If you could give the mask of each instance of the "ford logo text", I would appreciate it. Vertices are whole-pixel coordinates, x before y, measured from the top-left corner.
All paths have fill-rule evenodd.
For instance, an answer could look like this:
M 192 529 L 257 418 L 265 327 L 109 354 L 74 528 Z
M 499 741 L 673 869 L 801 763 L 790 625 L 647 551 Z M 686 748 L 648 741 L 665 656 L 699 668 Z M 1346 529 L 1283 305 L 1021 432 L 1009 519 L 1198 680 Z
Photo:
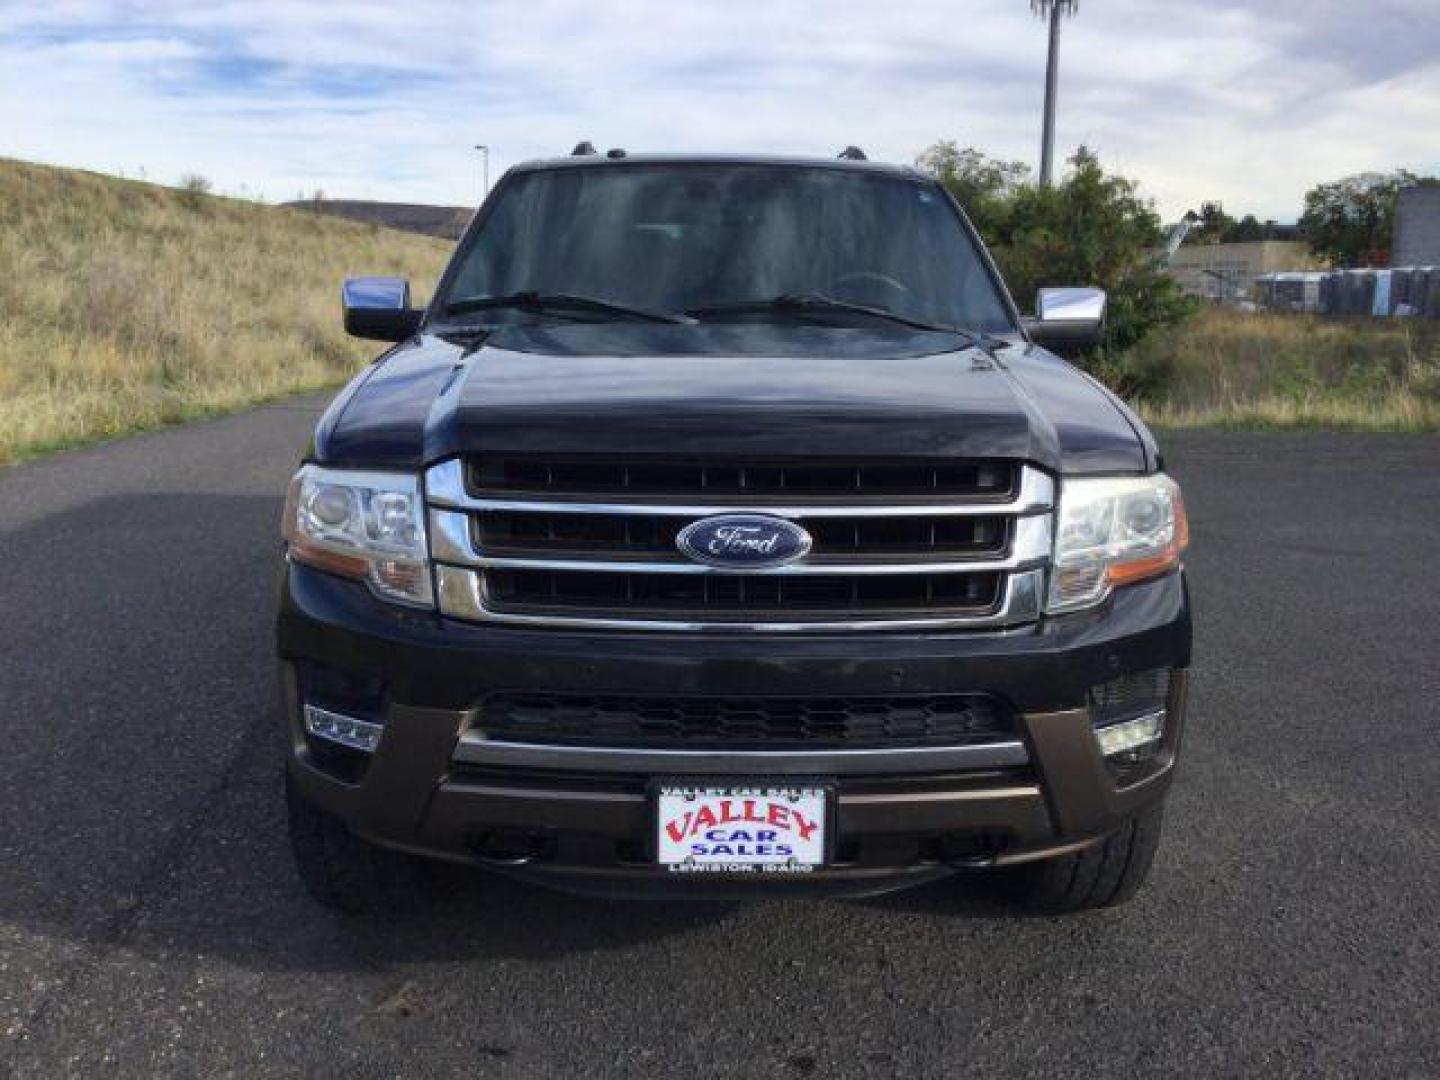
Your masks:
M 760 569 L 784 565 L 804 557 L 811 548 L 812 538 L 802 527 L 783 519 L 761 515 L 736 514 L 705 518 L 694 522 L 679 532 L 676 543 L 680 551 L 693 561 L 719 567 L 738 569 Z

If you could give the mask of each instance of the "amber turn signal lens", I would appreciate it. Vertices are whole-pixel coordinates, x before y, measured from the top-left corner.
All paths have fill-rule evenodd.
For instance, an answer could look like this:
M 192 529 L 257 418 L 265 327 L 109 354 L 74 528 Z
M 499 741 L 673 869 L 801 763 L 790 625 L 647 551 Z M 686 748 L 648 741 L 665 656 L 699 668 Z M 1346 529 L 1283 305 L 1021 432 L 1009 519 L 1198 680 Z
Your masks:
M 323 570 L 359 579 L 365 578 L 370 568 L 370 561 L 366 558 L 341 554 L 309 543 L 303 540 L 292 540 L 287 549 L 292 560 Z

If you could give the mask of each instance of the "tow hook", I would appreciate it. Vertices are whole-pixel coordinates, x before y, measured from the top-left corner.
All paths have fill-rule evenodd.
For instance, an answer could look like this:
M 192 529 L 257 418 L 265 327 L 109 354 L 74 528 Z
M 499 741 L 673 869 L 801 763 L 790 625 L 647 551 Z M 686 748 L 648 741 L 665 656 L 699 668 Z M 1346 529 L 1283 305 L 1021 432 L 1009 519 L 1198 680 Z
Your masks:
M 468 845 L 478 860 L 490 866 L 508 868 L 524 866 L 553 854 L 554 840 L 544 834 L 511 830 L 496 830 L 473 833 L 467 839 Z

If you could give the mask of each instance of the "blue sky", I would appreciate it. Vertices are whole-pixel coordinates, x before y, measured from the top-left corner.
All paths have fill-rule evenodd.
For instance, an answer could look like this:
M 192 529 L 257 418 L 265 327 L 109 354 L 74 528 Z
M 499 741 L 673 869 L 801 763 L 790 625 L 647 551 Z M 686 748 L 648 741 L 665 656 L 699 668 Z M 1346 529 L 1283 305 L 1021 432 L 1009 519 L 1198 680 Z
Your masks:
M 480 188 L 478 141 L 492 146 L 492 177 L 515 161 L 564 152 L 579 139 L 643 150 L 765 151 L 828 155 L 853 142 L 878 159 L 908 161 L 932 142 L 946 137 L 1007 159 L 1036 160 L 1046 39 L 1024 0 L 900 0 L 864 4 L 835 0 L 631 0 L 514 0 L 278 3 L 268 0 L 169 3 L 105 0 L 0 1 L 0 154 L 172 182 L 189 173 L 205 174 L 223 192 L 282 200 L 321 189 L 329 195 L 473 204 Z M 1231 210 L 1293 220 L 1307 187 L 1349 172 L 1397 167 L 1440 173 L 1440 23 L 1433 0 L 1213 0 L 1192 6 L 1154 0 L 1082 0 L 1078 17 L 1066 25 L 1059 141 L 1063 150 L 1085 142 L 1137 180 L 1169 217 L 1210 198 Z

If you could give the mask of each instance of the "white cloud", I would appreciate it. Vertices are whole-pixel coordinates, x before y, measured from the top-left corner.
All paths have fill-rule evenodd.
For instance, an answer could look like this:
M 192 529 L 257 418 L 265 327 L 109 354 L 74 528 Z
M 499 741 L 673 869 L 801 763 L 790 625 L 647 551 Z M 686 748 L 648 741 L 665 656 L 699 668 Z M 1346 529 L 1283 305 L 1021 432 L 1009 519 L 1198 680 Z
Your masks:
M 914 0 L 886 5 L 825 0 L 693 2 L 542 0 L 328 4 L 258 0 L 204 4 L 71 0 L 42 8 L 25 2 L 0 6 L 0 153 L 172 180 L 189 171 L 211 176 L 221 189 L 284 198 L 319 187 L 337 196 L 473 202 L 480 174 L 475 142 L 493 146 L 492 175 L 518 159 L 562 153 L 578 139 L 651 150 L 752 150 L 828 154 L 853 141 L 877 158 L 908 160 L 937 138 L 952 138 L 1006 158 L 1035 159 L 1046 36 L 1021 0 Z M 1427 0 L 1355 5 L 1332 0 L 1255 0 L 1186 8 L 1144 0 L 1088 0 L 1065 29 L 1060 136 L 1063 151 L 1085 140 L 1140 181 L 1170 215 L 1206 199 L 1222 199 L 1230 210 L 1293 218 L 1306 187 L 1352 170 L 1398 166 L 1440 171 L 1440 33 Z

